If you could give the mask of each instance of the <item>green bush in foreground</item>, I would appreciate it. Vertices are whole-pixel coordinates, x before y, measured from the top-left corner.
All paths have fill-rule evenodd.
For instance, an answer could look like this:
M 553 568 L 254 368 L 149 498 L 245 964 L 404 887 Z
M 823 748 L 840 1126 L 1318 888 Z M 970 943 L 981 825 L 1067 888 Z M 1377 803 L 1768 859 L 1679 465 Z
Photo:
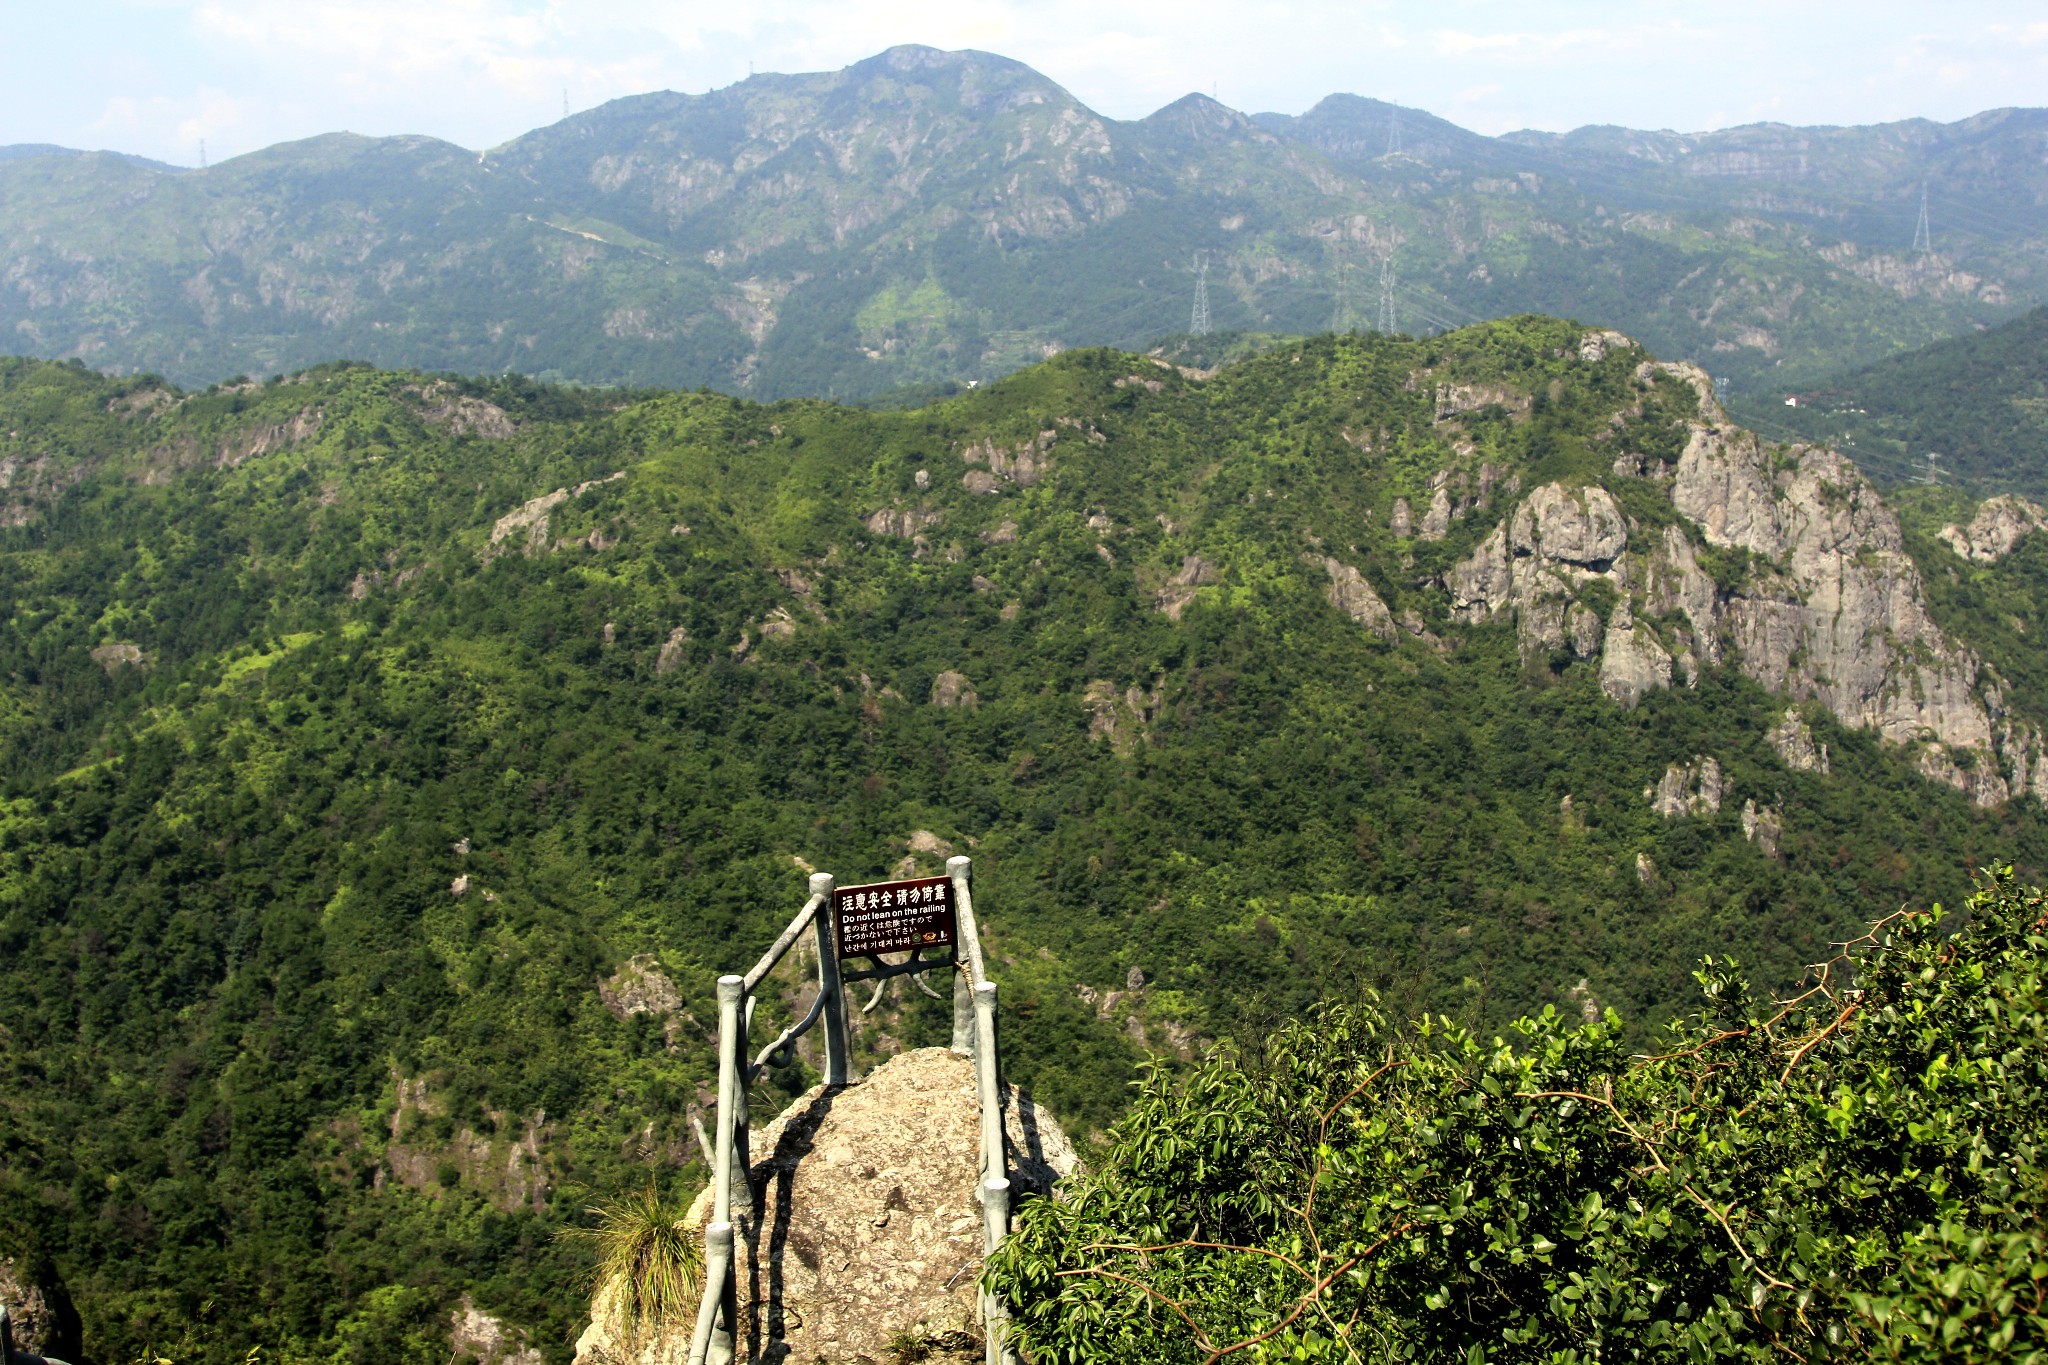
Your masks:
M 1315 1361 L 2048 1360 L 2048 1171 L 2043 1168 L 2048 1050 L 2042 998 L 2043 892 L 2017 888 L 2008 869 L 1986 877 L 1958 934 L 1942 910 L 1891 917 L 1788 1002 L 1760 1003 L 1731 964 L 1706 963 L 1699 1017 L 1672 1026 L 1656 1056 L 1624 1056 L 1618 1018 L 1573 1025 L 1550 1011 L 1491 1043 L 1437 1021 L 1399 1032 L 1373 1006 L 1331 1006 L 1274 1034 L 1259 1057 L 1220 1056 L 1178 1084 L 1159 1070 L 1146 1081 L 1102 1171 L 1079 1180 L 1065 1201 L 1030 1203 L 986 1279 L 1012 1305 L 1018 1339 L 1039 1361 Z

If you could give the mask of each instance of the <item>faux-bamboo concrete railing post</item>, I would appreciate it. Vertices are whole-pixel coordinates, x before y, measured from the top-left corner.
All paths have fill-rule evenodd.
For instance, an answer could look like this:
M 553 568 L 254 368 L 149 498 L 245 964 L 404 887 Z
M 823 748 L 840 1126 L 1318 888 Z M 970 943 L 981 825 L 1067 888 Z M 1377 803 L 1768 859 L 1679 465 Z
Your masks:
M 717 1136 L 719 1151 L 715 1221 L 729 1221 L 735 1206 L 743 1213 L 751 1211 L 749 1079 L 746 1073 L 748 1057 L 747 1043 L 752 1003 L 744 977 L 729 975 L 719 978 L 720 1029 L 719 1130 Z
M 834 931 L 833 893 L 836 883 L 833 873 L 816 873 L 809 878 L 809 890 L 819 907 L 813 917 L 818 965 L 819 986 L 826 1057 L 825 1082 L 826 1086 L 845 1086 L 855 1081 L 850 1058 L 850 1042 L 845 999 Z

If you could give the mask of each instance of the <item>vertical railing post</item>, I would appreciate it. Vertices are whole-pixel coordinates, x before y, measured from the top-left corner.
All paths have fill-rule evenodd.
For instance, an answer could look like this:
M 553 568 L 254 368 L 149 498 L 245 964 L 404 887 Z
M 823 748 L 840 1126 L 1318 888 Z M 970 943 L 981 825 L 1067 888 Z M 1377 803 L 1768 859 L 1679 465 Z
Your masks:
M 837 950 L 834 893 L 836 882 L 832 873 L 816 873 L 809 878 L 810 895 L 823 898 L 813 920 L 818 956 L 819 989 L 824 1001 L 819 1022 L 823 1029 L 826 1059 L 825 1084 L 832 1087 L 848 1085 L 856 1079 L 851 1067 L 848 1016 Z
M 719 1107 L 714 1221 L 730 1222 L 735 1205 L 744 1212 L 752 1209 L 748 1143 L 748 1091 L 747 1004 L 744 978 L 736 974 L 719 977 L 720 1036 Z
M 728 1365 L 734 1355 L 734 1330 L 737 1302 L 733 1229 L 731 1223 L 714 1219 L 706 1228 L 703 1295 L 688 1357 L 689 1365 Z
M 720 1014 L 718 1102 L 713 1179 L 713 1210 L 706 1232 L 704 1296 L 691 1344 L 690 1365 L 728 1365 L 734 1355 L 737 1291 L 732 1220 L 737 1181 L 740 1207 L 751 1210 L 752 1196 L 747 1149 L 746 1070 L 750 1063 L 747 1047 L 747 992 L 744 976 L 728 974 L 718 979 L 718 1001 Z
M 994 982 L 983 981 L 974 988 L 977 1044 L 974 1057 L 980 1114 L 981 1174 L 983 1180 L 1007 1178 L 1004 1138 L 1003 1109 L 998 1067 L 996 1026 L 997 988 Z
M 984 1219 L 984 1259 L 993 1253 L 1007 1234 L 1011 1184 L 1007 1178 L 996 1177 L 983 1180 L 981 1190 Z M 1006 1313 L 1000 1298 L 983 1288 L 981 1295 L 985 1348 L 985 1365 L 1002 1365 L 1015 1359 L 1014 1353 L 1005 1349 L 1002 1339 Z
M 947 873 L 951 881 L 955 905 L 958 937 L 965 946 L 970 987 L 977 986 L 988 979 L 982 954 L 972 896 L 972 860 L 965 856 L 954 856 L 947 860 Z
M 959 1055 L 973 1056 L 976 1048 L 974 1002 L 974 989 L 985 978 L 972 899 L 972 863 L 967 856 L 955 856 L 947 859 L 947 873 L 951 880 L 956 914 L 955 976 L 952 1051 Z
M 953 1019 L 951 1051 L 958 1055 L 971 1057 L 974 1052 L 975 1017 L 973 1002 L 973 985 L 970 979 L 970 967 L 965 950 L 956 944 L 953 998 Z

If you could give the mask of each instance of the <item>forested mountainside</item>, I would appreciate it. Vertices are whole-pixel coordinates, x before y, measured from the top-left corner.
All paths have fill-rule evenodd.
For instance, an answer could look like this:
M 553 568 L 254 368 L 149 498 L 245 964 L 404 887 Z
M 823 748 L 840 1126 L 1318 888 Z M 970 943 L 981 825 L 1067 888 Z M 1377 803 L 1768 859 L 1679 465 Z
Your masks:
M 657 93 L 614 101 L 480 154 L 426 137 L 319 136 L 184 173 L 106 154 L 0 155 L 0 327 L 19 350 L 194 383 L 282 372 L 347 356 L 393 365 L 621 384 L 704 386 L 760 397 L 858 395 L 986 380 L 1075 345 L 1133 346 L 1188 326 L 1201 257 L 1216 328 L 1296 335 L 1377 324 L 1381 261 L 1391 261 L 1396 330 L 1421 332 L 1534 310 L 1622 328 L 1667 358 L 1694 358 L 1736 391 L 1786 390 L 2009 315 L 2048 296 L 2040 266 L 2048 112 L 2006 109 L 1947 126 L 1920 121 L 1852 129 L 1745 128 L 1694 137 L 1610 129 L 1489 139 L 1381 102 L 1335 95 L 1302 117 L 1245 116 L 1196 94 L 1136 122 L 1104 119 L 1029 67 L 988 54 L 903 47 L 831 74 L 763 75 L 706 95 Z M 1911 251 L 1923 188 L 1932 195 L 1933 251 Z
M 1837 454 L 1759 442 L 1727 421 L 1698 370 L 1660 363 L 1619 335 L 1529 316 L 1421 340 L 1325 335 L 1205 373 L 1111 350 L 1076 350 L 962 397 L 904 412 L 693 393 L 602 393 L 339 365 L 197 392 L 35 359 L 0 362 L 0 583 L 10 604 L 0 666 L 0 1236 L 37 1238 L 82 1311 L 92 1359 L 239 1360 L 252 1343 L 278 1358 L 445 1359 L 449 1316 L 465 1299 L 562 1361 L 581 1312 L 580 1248 L 550 1234 L 649 1171 L 682 1194 L 697 1182 L 689 1124 L 708 1094 L 712 977 L 751 960 L 801 900 L 806 866 L 860 880 L 970 852 L 1004 998 L 1007 1065 L 1084 1140 L 1114 1120 L 1140 1059 L 1194 1060 L 1219 1041 L 1362 991 L 1488 1028 L 1529 1009 L 1620 1010 L 1637 1036 L 1689 1003 L 1697 957 L 1734 953 L 1763 988 L 1788 983 L 1879 909 L 1956 899 L 1994 857 L 2042 868 L 2048 674 L 2034 630 L 2048 583 L 2048 540 L 2027 533 L 1966 556 L 1926 506 L 1901 517 Z M 865 1051 L 943 1039 L 947 1007 L 909 994 L 860 1025 Z
M 1926 480 L 1978 495 L 2003 492 L 2048 497 L 2048 308 L 2037 308 L 2003 325 L 1935 343 L 1792 394 L 1796 406 L 1775 397 L 1739 405 L 1737 415 L 1779 435 L 1829 441 L 1848 453 L 1867 473 L 1890 484 Z

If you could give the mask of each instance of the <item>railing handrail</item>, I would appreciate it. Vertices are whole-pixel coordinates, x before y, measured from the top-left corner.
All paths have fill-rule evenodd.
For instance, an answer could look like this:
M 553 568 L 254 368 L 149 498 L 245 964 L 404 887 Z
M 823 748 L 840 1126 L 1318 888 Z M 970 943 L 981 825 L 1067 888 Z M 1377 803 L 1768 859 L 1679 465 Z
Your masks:
M 809 926 L 829 893 L 814 892 L 804 906 L 792 920 L 768 951 L 744 977 L 746 988 L 750 995 L 787 953 L 805 928 Z
M 815 872 L 809 880 L 810 898 L 749 973 L 718 978 L 720 1020 L 717 1128 L 713 1154 L 713 1209 L 705 1234 L 704 1294 L 690 1344 L 689 1365 L 728 1365 L 736 1353 L 737 1285 L 734 1212 L 751 1213 L 753 1201 L 749 1149 L 749 1085 L 767 1065 L 789 1065 L 797 1038 L 822 1021 L 825 1033 L 827 1087 L 853 1084 L 846 1002 L 834 931 L 834 875 Z M 954 1048 L 973 1057 L 980 1124 L 977 1193 L 983 1207 L 985 1257 L 1007 1232 L 1010 1200 L 1003 1118 L 1004 1096 L 997 1067 L 996 984 L 989 980 L 973 904 L 971 859 L 958 855 L 946 861 L 956 911 Z M 807 1011 L 753 1057 L 748 1048 L 756 991 L 809 927 L 817 937 L 819 990 Z M 995 1297 L 981 1294 L 988 1365 L 1013 1365 L 1017 1357 L 1000 1343 L 1005 1314 Z M 921 964 L 913 958 L 884 972 L 878 958 L 869 976 L 915 972 L 948 964 L 944 958 Z

